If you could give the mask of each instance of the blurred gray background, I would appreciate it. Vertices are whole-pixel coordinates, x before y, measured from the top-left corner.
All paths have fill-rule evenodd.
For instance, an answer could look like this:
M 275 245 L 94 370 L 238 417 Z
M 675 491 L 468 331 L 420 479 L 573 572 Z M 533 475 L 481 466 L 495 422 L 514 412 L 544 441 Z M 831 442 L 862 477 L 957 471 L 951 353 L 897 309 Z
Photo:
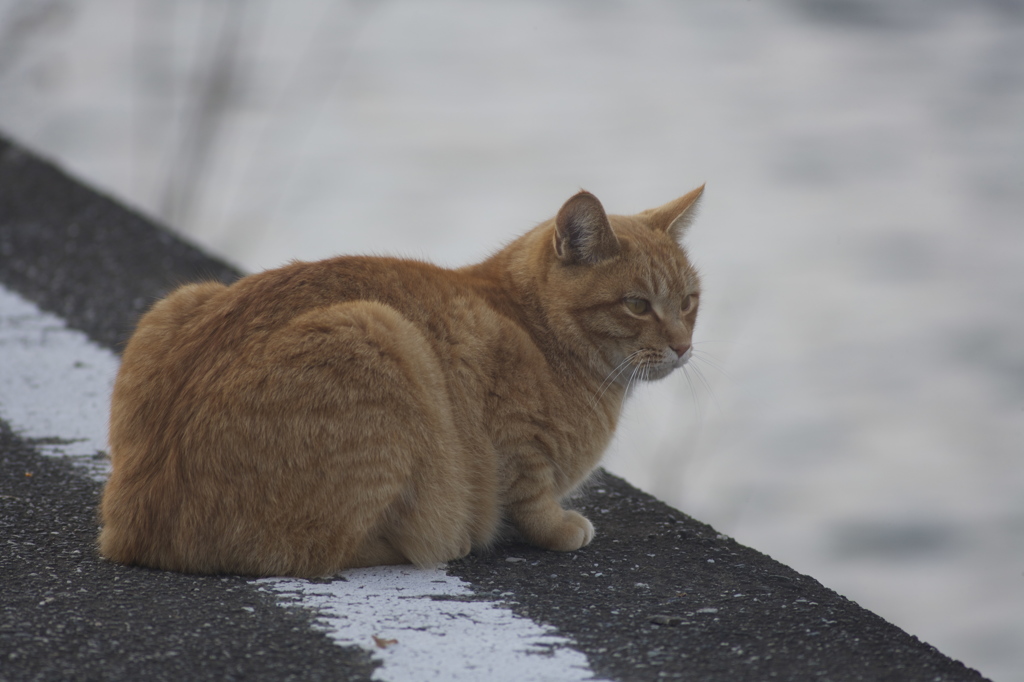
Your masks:
M 253 0 L 0 0 L 0 129 L 214 253 L 250 271 L 343 253 L 390 253 L 458 265 L 479 259 L 554 212 L 580 186 L 595 192 L 611 212 L 632 213 L 667 201 L 707 181 L 701 216 L 687 240 L 706 284 L 693 369 L 643 389 L 630 405 L 607 467 L 681 509 L 812 576 L 1000 682 L 1024 679 L 1024 4 L 1019 0 L 793 0 L 771 3 L 736 0 L 381 1 Z

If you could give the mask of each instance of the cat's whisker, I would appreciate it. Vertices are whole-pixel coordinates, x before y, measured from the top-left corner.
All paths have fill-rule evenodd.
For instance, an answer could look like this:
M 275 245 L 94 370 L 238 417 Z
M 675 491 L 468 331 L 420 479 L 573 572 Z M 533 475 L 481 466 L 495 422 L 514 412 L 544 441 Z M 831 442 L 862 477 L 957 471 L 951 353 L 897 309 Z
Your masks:
M 635 385 L 637 385 L 641 382 L 646 381 L 649 379 L 650 368 L 651 366 L 649 362 L 646 362 L 639 366 L 639 370 L 636 375 L 635 380 Z
M 720 361 L 708 352 L 694 348 L 691 357 L 695 360 L 699 360 L 720 373 L 724 376 L 729 377 L 729 375 Z
M 642 351 L 638 350 L 626 356 L 609 374 L 600 386 L 597 393 L 593 399 L 591 405 L 592 409 L 596 410 L 599 403 L 604 394 L 608 391 L 613 383 L 631 366 L 632 359 L 639 355 Z M 628 382 L 627 383 L 627 394 L 628 392 Z
M 635 386 L 639 381 L 646 366 L 645 364 L 639 364 L 634 366 L 629 378 L 626 383 L 626 392 L 628 396 L 635 387 Z
M 710 397 L 716 409 L 720 412 L 722 412 L 721 406 L 710 382 L 700 368 L 696 363 L 691 363 L 684 368 L 688 383 L 691 385 L 691 392 L 696 403 L 699 399 L 694 388 L 692 378 L 689 372 L 691 370 L 699 383 Z
M 691 394 L 693 404 L 695 412 L 695 416 L 698 423 L 702 423 L 703 417 L 700 405 L 700 400 L 698 395 L 692 378 L 689 371 L 688 367 L 684 365 L 683 368 L 683 372 L 686 379 L 687 385 Z
M 695 363 L 691 368 L 710 396 L 717 401 L 712 386 L 700 368 Z
M 591 406 L 595 411 L 601 399 L 605 393 L 622 373 L 629 367 L 629 358 L 623 360 L 620 364 L 613 369 L 599 387 L 597 392 L 591 402 Z
M 629 376 L 625 382 L 624 391 L 625 395 L 629 396 L 631 388 L 635 375 L 638 370 L 638 365 L 631 365 L 631 370 Z
M 704 350 L 698 350 L 694 349 L 693 355 L 700 358 L 703 362 L 719 371 L 723 374 L 726 374 L 725 367 L 720 360 L 710 353 Z
M 621 374 L 632 366 L 632 360 L 642 352 L 638 350 L 626 356 L 609 375 L 606 379 L 601 388 L 601 393 L 607 390 L 611 384 L 615 382 Z
M 699 366 L 700 362 L 717 371 L 725 378 L 731 378 L 728 373 L 721 364 L 708 358 L 706 353 L 702 353 L 693 357 L 693 368 L 701 380 L 711 396 L 714 398 L 714 392 L 712 388 L 711 383 Z

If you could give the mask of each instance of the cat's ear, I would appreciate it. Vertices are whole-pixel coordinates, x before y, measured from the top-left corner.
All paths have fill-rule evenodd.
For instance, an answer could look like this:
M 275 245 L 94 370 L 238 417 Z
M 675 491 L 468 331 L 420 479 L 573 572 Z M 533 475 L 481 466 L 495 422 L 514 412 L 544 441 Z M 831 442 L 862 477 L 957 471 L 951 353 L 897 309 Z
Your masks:
M 554 246 L 556 254 L 564 264 L 594 264 L 616 255 L 619 250 L 619 243 L 601 203 L 592 193 L 581 191 L 565 202 L 555 218 Z
M 648 212 L 648 219 L 654 229 L 667 232 L 672 238 L 678 242 L 695 219 L 697 206 L 704 189 L 704 184 L 685 195 L 658 208 Z

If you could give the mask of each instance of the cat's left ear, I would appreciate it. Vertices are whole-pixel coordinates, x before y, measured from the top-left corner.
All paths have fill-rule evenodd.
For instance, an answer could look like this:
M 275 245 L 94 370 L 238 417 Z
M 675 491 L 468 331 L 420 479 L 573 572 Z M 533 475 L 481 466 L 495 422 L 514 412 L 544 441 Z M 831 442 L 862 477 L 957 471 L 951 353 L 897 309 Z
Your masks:
M 584 264 L 591 265 L 616 255 L 619 250 L 619 242 L 611 226 L 605 210 L 599 200 L 592 193 L 581 191 L 572 197 L 562 206 L 555 219 L 554 248 L 559 259 L 565 264 Z
M 653 229 L 667 232 L 672 238 L 679 242 L 696 217 L 697 204 L 704 190 L 704 184 L 685 195 L 658 208 L 649 211 L 648 219 Z

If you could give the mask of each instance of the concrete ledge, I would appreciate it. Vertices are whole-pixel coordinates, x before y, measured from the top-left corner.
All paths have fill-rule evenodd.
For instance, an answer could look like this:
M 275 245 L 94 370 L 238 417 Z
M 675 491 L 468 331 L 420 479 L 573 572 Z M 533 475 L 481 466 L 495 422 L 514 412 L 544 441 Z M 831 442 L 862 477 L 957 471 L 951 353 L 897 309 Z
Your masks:
M 980 680 L 982 676 L 816 582 L 726 536 L 605 473 L 575 503 L 598 527 L 594 544 L 572 554 L 556 554 L 513 543 L 448 565 L 447 573 L 471 584 L 469 600 L 496 601 L 520 616 L 557 629 L 602 679 L 629 680 Z M 94 552 L 95 506 L 101 487 L 67 462 L 40 454 L 41 439 L 31 439 L 0 421 L 0 519 L 6 545 L 0 556 L 0 679 L 368 679 L 379 663 L 364 648 L 337 645 L 312 624 L 316 613 L 286 608 L 251 581 L 234 577 L 198 577 L 122 567 L 100 561 Z M 116 351 L 145 307 L 179 283 L 205 277 L 231 281 L 240 274 L 0 137 L 0 284 L 57 316 L 101 346 Z M 11 371 L 0 354 L 0 374 Z M 0 420 L 8 418 L 4 403 L 0 402 Z
M 100 344 L 117 347 L 128 339 L 138 317 L 149 305 L 183 282 L 213 278 L 229 283 L 242 275 L 237 270 L 209 257 L 166 230 L 78 182 L 0 136 L 0 283 L 56 314 Z

